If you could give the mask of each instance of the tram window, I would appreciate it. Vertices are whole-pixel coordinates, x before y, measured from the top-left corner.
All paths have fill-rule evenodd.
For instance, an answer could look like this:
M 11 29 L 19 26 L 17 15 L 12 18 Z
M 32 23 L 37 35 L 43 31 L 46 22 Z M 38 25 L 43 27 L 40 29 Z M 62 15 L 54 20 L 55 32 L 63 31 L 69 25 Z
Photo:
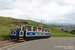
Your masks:
M 44 28 L 43 30 L 42 28 L 42 32 L 45 32 Z
M 49 29 L 48 32 L 50 32 Z
M 41 28 L 38 28 L 38 32 L 42 32 Z
M 33 27 L 33 31 L 37 31 L 37 27 Z
M 16 29 L 19 29 L 19 26 L 17 24 Z
M 23 26 L 23 30 L 25 30 L 25 26 Z
M 21 26 L 20 24 L 18 29 L 21 30 Z
M 50 32 L 50 30 L 47 31 Z
M 44 31 L 47 32 L 47 29 Z
M 39 29 L 37 29 L 37 32 L 39 32 Z
M 26 26 L 26 31 L 28 31 L 27 27 Z
M 46 32 L 50 32 L 50 30 L 46 29 Z
M 26 31 L 31 31 L 31 27 L 29 26 L 27 26 L 26 29 Z
M 18 25 L 17 24 L 16 29 L 21 29 L 21 27 L 22 26 Z

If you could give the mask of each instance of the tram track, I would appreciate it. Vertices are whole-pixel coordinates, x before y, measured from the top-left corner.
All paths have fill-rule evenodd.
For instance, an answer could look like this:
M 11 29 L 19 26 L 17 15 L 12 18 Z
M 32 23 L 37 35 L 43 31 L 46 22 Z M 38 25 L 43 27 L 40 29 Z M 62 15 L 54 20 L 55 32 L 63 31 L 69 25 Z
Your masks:
M 18 43 L 17 40 L 14 39 L 12 40 L 0 41 L 0 48 L 3 47 L 14 44 Z

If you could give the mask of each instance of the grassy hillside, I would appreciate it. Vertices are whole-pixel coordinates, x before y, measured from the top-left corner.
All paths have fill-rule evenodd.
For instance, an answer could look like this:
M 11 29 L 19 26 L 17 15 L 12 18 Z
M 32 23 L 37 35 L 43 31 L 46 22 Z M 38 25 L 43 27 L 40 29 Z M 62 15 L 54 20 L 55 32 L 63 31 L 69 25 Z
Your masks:
M 16 19 L 8 17 L 0 17 L 0 40 L 9 39 L 10 31 L 10 29 L 14 27 L 14 25 L 9 24 L 12 22 L 18 21 L 16 22 L 30 22 L 28 20 Z M 48 24 L 43 24 L 43 26 L 45 26 L 49 28 L 51 28 L 51 36 L 54 37 L 75 37 L 75 35 L 73 35 L 69 33 L 64 32 L 52 26 L 46 25 Z M 35 25 L 40 25 L 40 23 L 36 22 L 31 20 L 30 23 L 30 24 Z

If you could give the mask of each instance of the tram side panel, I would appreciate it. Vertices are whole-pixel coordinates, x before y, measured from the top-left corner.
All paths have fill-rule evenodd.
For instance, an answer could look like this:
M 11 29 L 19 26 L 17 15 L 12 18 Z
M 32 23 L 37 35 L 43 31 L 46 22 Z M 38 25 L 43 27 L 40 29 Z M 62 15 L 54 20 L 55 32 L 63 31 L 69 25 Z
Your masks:
M 50 37 L 51 35 L 51 33 L 49 32 L 36 32 L 26 31 L 25 36 L 26 37 Z
M 50 37 L 51 35 L 51 33 L 49 32 L 39 32 L 27 31 L 15 29 L 11 29 L 10 32 L 10 38 L 13 39 L 19 39 L 21 37 L 25 39 L 25 38 L 36 37 L 40 38 L 41 37 Z

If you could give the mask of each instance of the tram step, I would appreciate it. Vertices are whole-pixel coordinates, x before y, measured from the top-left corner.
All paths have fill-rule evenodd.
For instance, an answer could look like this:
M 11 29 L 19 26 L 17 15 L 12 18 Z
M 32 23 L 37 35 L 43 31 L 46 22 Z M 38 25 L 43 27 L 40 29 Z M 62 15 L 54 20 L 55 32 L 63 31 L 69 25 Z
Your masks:
M 23 38 L 18 38 L 21 39 L 25 39 Z
M 18 40 L 18 42 L 24 41 L 26 40 Z

